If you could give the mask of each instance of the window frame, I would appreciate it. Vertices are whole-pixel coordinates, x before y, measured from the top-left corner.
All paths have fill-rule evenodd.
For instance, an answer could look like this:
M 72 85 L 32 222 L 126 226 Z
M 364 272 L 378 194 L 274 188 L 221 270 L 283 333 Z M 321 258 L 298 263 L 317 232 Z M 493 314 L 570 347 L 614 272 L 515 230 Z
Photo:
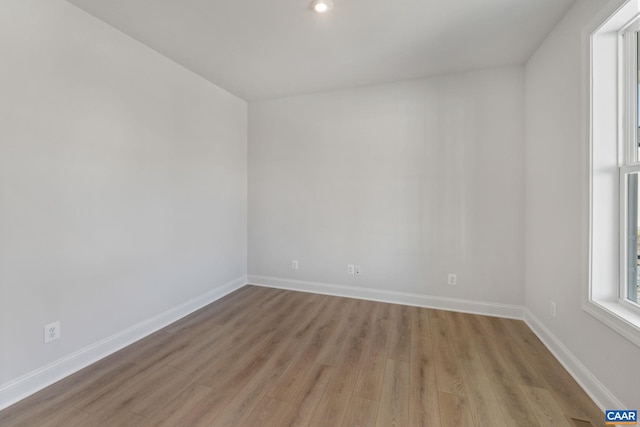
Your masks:
M 621 282 L 626 283 L 626 269 L 621 269 L 622 257 L 626 257 L 626 239 L 622 235 L 621 227 L 626 219 L 626 184 L 624 180 L 630 170 L 640 169 L 640 162 L 636 162 L 633 166 L 625 164 L 630 154 L 625 141 L 629 134 L 625 129 L 630 120 L 629 113 L 636 110 L 635 104 L 629 108 L 625 103 L 636 102 L 635 97 L 623 95 L 622 90 L 627 87 L 630 76 L 629 68 L 620 63 L 625 49 L 629 49 L 629 44 L 620 42 L 623 31 L 632 29 L 634 24 L 640 24 L 640 0 L 610 0 L 602 10 L 583 30 L 583 88 L 585 95 L 583 104 L 585 147 L 585 167 L 586 185 L 584 189 L 587 206 L 585 217 L 585 250 L 586 273 L 582 309 L 640 348 L 640 310 L 634 303 L 621 299 Z M 633 118 L 632 123 L 637 123 L 637 119 Z
M 621 129 L 619 144 L 620 161 L 619 170 L 619 189 L 620 219 L 619 223 L 620 235 L 620 254 L 619 258 L 620 270 L 618 288 L 618 302 L 624 305 L 627 309 L 637 311 L 640 315 L 640 306 L 629 299 L 629 264 L 631 256 L 629 252 L 629 181 L 629 176 L 633 174 L 640 176 L 640 155 L 638 145 L 638 88 L 639 82 L 638 59 L 638 40 L 640 29 L 640 12 L 623 28 L 619 31 L 618 38 L 619 47 L 618 52 L 618 65 L 621 71 L 618 88 L 622 106 L 619 112 Z

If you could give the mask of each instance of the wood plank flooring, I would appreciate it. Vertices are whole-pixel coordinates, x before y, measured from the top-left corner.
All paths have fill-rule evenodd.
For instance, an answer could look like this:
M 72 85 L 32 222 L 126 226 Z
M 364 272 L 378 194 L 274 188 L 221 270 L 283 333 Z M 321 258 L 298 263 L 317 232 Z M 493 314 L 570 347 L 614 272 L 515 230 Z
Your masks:
M 0 426 L 265 426 L 457 426 L 576 426 L 572 418 L 603 426 L 603 414 L 524 323 L 520 321 L 281 290 L 247 286 L 197 312 L 18 403 L 0 412 Z

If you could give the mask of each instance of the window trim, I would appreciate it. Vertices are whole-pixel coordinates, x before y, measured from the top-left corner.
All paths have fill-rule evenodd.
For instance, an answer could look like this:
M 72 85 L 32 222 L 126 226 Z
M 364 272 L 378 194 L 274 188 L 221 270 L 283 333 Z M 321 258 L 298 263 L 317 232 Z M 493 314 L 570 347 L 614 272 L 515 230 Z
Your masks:
M 631 97 L 621 97 L 621 84 L 627 85 L 629 70 L 619 63 L 623 47 L 619 40 L 623 31 L 640 22 L 640 0 L 611 0 L 602 11 L 584 30 L 584 54 L 583 60 L 585 100 L 585 138 L 588 142 L 588 195 L 587 266 L 587 279 L 586 294 L 583 298 L 583 310 L 640 347 L 640 311 L 632 302 L 622 301 L 620 292 L 623 274 L 621 258 L 627 252 L 622 247 L 626 238 L 621 239 L 621 222 L 627 218 L 621 202 L 627 197 L 621 193 L 626 187 L 622 182 L 627 174 L 622 171 L 629 154 L 621 143 L 628 135 L 624 128 L 630 119 L 619 113 L 630 109 L 625 107 Z M 629 43 L 624 43 L 625 48 L 629 49 Z

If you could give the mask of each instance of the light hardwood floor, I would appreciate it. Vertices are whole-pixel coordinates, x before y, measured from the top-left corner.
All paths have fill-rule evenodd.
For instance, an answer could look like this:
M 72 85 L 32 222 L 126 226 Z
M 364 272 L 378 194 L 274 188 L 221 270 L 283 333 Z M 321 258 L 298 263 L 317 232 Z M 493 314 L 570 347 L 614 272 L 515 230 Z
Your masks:
M 590 421 L 593 425 L 603 425 L 603 414 L 522 321 L 504 319 L 313 294 L 247 286 L 197 312 L 22 401 L 0 413 L 0 426 L 312 426 L 570 426 L 583 425 L 571 419 Z

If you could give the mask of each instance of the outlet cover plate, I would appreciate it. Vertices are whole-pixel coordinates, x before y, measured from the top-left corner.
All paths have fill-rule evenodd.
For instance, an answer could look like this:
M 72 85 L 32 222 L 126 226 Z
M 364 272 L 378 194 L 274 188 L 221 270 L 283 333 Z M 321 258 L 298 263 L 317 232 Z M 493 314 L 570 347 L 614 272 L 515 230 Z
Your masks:
M 452 286 L 456 286 L 457 284 L 457 274 L 451 273 L 448 275 L 447 281 L 448 285 Z
M 60 325 L 60 320 L 55 322 L 51 323 L 44 326 L 44 342 L 45 344 L 57 339 L 60 338 L 61 334 Z

